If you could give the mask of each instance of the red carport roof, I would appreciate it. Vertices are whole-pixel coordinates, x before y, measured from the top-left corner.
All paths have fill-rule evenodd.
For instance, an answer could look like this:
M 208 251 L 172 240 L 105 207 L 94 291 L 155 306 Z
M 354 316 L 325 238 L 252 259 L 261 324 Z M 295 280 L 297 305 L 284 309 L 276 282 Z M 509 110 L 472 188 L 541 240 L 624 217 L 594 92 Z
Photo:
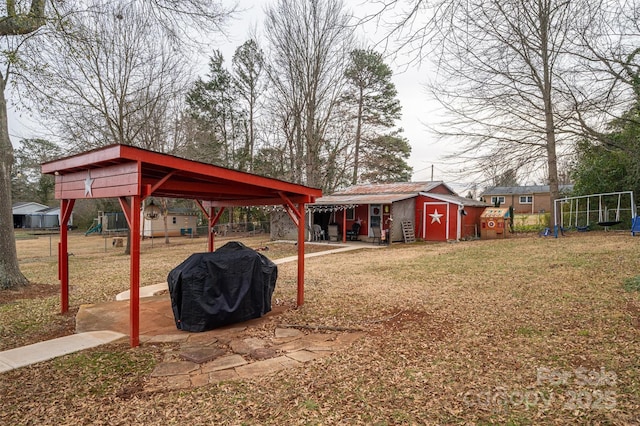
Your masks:
M 145 197 L 151 195 L 160 197 L 196 199 L 210 202 L 217 206 L 252 205 L 278 205 L 283 203 L 283 199 L 295 203 L 311 203 L 323 194 L 320 189 L 315 188 L 190 160 L 126 145 L 112 145 L 42 164 L 42 173 L 56 175 L 56 199 L 101 198 L 127 196 L 136 194 Z

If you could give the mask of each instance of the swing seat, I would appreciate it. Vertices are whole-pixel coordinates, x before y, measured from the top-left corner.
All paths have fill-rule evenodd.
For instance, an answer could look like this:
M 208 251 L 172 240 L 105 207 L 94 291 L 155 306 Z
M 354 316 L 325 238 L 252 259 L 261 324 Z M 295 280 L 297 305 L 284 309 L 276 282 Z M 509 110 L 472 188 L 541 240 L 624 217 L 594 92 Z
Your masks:
M 621 223 L 621 221 L 606 221 L 604 222 L 598 222 L 598 225 L 605 227 L 613 226 Z
M 585 232 L 589 231 L 589 226 L 587 225 L 585 226 L 576 226 L 577 231 L 580 232 Z

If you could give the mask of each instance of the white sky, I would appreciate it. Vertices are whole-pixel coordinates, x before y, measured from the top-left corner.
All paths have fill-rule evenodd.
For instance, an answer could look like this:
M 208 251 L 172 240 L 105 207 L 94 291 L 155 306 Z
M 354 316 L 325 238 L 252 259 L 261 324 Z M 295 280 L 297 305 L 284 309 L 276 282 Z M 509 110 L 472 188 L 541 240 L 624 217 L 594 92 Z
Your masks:
M 442 157 L 447 153 L 441 142 L 436 142 L 435 136 L 430 133 L 424 123 L 433 123 L 435 119 L 433 110 L 437 106 L 428 96 L 424 87 L 428 64 L 423 64 L 421 68 L 414 67 L 408 69 L 389 64 L 394 70 L 394 80 L 402 107 L 402 118 L 398 125 L 404 129 L 404 135 L 410 143 L 413 150 L 408 164 L 414 168 L 412 180 L 416 181 L 431 180 L 433 166 L 433 180 L 442 180 L 458 191 L 460 195 L 465 195 L 465 183 L 456 181 L 451 173 L 452 167 L 443 162 Z M 212 43 L 212 47 L 221 50 L 228 65 L 235 50 L 239 46 L 248 38 L 252 30 L 261 31 L 264 7 L 272 2 L 265 0 L 223 0 L 227 2 L 237 3 L 239 12 L 236 19 L 230 22 L 228 28 L 228 39 L 221 38 L 216 42 Z M 16 111 L 9 103 L 9 130 L 14 147 L 22 138 L 46 137 L 39 125 L 32 120 L 27 112 Z M 347 7 L 362 8 L 362 1 L 346 0 Z M 207 55 L 202 74 L 206 72 Z

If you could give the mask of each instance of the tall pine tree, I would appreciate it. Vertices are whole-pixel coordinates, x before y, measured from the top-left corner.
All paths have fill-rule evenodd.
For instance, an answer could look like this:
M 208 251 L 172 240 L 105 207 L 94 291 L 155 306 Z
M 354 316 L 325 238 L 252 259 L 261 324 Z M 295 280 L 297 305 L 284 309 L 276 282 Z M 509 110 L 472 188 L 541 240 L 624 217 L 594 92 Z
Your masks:
M 356 123 L 353 157 L 353 171 L 352 184 L 357 184 L 361 166 L 361 154 L 364 146 L 380 143 L 382 134 L 392 128 L 397 120 L 401 117 L 401 107 L 397 95 L 397 91 L 394 84 L 391 80 L 392 72 L 389 66 L 384 63 L 382 55 L 372 50 L 355 49 L 350 55 L 350 61 L 345 73 L 348 83 L 347 91 L 344 97 L 344 101 L 351 106 L 354 112 L 353 118 Z

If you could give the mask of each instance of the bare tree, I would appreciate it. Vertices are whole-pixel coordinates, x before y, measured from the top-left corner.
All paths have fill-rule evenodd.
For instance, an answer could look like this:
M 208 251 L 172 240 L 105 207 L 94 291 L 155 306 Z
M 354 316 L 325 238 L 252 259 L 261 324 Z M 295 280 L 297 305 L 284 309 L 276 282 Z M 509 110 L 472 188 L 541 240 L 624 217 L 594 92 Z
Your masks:
M 29 60 L 38 58 L 40 53 L 37 47 L 28 52 L 36 57 L 21 56 L 24 46 L 29 42 L 41 43 L 42 39 L 32 40 L 32 36 L 42 33 L 52 34 L 61 32 L 73 34 L 74 28 L 68 28 L 74 14 L 89 13 L 100 10 L 111 3 L 106 1 L 83 2 L 79 1 L 59 2 L 48 2 L 44 0 L 35 0 L 20 2 L 8 0 L 0 6 L 0 40 L 3 44 L 2 67 L 0 74 L 0 259 L 0 289 L 14 288 L 28 284 L 26 278 L 21 274 L 17 257 L 11 209 L 11 170 L 13 162 L 13 149 L 9 136 L 6 99 L 7 83 L 13 75 L 21 77 L 23 82 L 30 81 L 33 71 L 45 69 L 47 58 L 42 58 L 36 67 L 19 67 Z M 193 34 L 186 23 L 197 24 L 201 34 L 206 30 L 218 31 L 228 15 L 228 11 L 221 7 L 220 3 L 207 0 L 153 0 L 137 1 L 131 0 L 124 6 L 138 4 L 146 8 L 148 15 L 154 17 L 158 28 L 162 30 L 162 34 L 169 36 L 173 46 L 178 46 L 179 41 Z M 13 73 L 19 68 L 19 74 Z
M 518 0 L 492 0 L 462 1 L 436 0 L 432 2 L 413 1 L 414 7 L 396 27 L 396 33 L 407 48 L 414 48 L 418 58 L 423 58 L 426 50 L 434 60 L 438 74 L 429 86 L 433 95 L 453 118 L 437 128 L 438 133 L 445 139 L 459 142 L 456 158 L 464 164 L 466 174 L 481 171 L 483 165 L 497 157 L 504 166 L 504 171 L 518 167 L 520 173 L 528 173 L 546 167 L 552 199 L 558 198 L 558 156 L 564 145 L 572 140 L 567 128 L 567 117 L 571 116 L 572 104 L 566 94 L 571 92 L 567 78 L 576 62 L 571 55 L 570 38 L 574 22 L 586 13 L 582 3 L 553 0 L 540 0 L 533 2 Z M 408 23 L 420 18 L 424 19 L 418 31 L 410 30 Z
M 58 138 L 68 141 L 68 149 L 73 151 L 89 149 L 114 143 L 134 145 L 163 152 L 172 151 L 175 147 L 165 145 L 171 140 L 166 123 L 171 123 L 175 118 L 176 99 L 183 99 L 189 74 L 180 57 L 174 54 L 168 44 L 157 38 L 154 22 L 135 4 L 125 5 L 116 2 L 103 9 L 73 15 L 67 19 L 67 25 L 74 30 L 50 38 L 37 47 L 40 53 L 38 59 L 46 58 L 48 66 L 31 78 L 32 86 L 40 89 L 33 95 L 41 97 L 42 115 L 56 125 Z
M 279 0 L 266 11 L 265 31 L 269 50 L 269 74 L 272 85 L 275 108 L 280 113 L 278 118 L 291 154 L 291 170 L 295 172 L 294 178 L 311 186 L 322 186 L 322 169 L 326 162 L 323 151 L 337 103 L 344 84 L 344 70 L 348 53 L 352 50 L 352 29 L 349 25 L 350 18 L 340 0 Z
M 634 0 L 621 2 L 605 0 L 588 3 L 590 20 L 577 21 L 572 39 L 574 52 L 579 65 L 572 81 L 575 88 L 570 95 L 574 105 L 574 111 L 570 118 L 575 132 L 584 139 L 611 149 L 620 149 L 628 155 L 638 156 L 638 151 L 623 144 L 611 137 L 611 127 L 640 126 L 640 22 L 640 3 Z

